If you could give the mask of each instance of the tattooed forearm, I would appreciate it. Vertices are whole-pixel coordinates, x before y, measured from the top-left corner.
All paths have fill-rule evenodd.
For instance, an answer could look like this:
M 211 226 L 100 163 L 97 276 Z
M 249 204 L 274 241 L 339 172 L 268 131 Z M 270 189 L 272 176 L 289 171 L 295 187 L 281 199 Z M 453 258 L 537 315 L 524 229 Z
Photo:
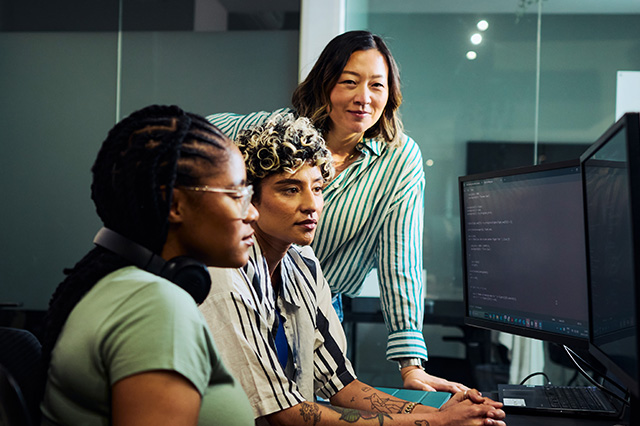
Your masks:
M 302 417 L 305 422 L 312 422 L 313 425 L 315 425 L 319 422 L 321 417 L 321 413 L 317 405 L 304 402 L 300 403 L 300 412 Z
M 418 420 L 413 423 L 418 426 L 429 426 L 429 422 L 425 420 Z
M 371 401 L 371 410 L 375 412 L 394 413 L 400 413 L 408 402 L 400 400 L 388 398 L 382 398 L 377 394 L 375 393 L 370 396 L 363 399 Z
M 353 409 L 333 406 L 331 406 L 331 409 L 341 414 L 340 420 L 345 421 L 349 423 L 354 423 L 361 419 L 366 420 L 377 419 L 380 425 L 382 426 L 384 422 L 385 418 L 393 419 L 392 417 L 385 413 L 375 413 Z

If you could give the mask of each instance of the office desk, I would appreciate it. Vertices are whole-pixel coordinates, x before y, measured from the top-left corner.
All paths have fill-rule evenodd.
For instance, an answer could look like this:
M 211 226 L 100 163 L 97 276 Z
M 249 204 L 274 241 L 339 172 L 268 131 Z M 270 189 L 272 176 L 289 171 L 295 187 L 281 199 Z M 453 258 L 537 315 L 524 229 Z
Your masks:
M 464 302 L 460 300 L 437 300 L 426 299 L 425 304 L 425 311 L 423 323 L 427 325 L 439 325 L 458 328 L 462 332 L 462 336 L 446 336 L 443 340 L 452 341 L 457 341 L 465 346 L 466 360 L 472 365 L 480 365 L 490 362 L 491 354 L 491 335 L 490 331 L 475 327 L 464 325 Z M 348 356 L 355 366 L 357 346 L 357 324 L 362 323 L 384 323 L 379 298 L 371 297 L 359 297 L 355 298 L 343 297 L 344 318 L 343 324 L 348 340 Z
M 528 415 L 511 413 L 507 413 L 506 422 L 507 426 L 619 426 L 630 426 L 628 412 L 623 414 L 623 419 L 591 418 L 570 417 L 564 416 L 536 415 Z M 497 401 L 497 392 L 483 392 L 483 394 Z
M 464 322 L 464 301 L 450 300 L 427 300 L 425 306 L 424 324 L 449 326 L 458 328 L 463 331 L 463 336 L 452 338 L 465 344 L 467 362 L 474 365 L 490 362 L 490 332 L 476 327 L 466 326 Z M 345 316 L 343 324 L 347 333 L 351 355 L 350 358 L 355 365 L 355 354 L 358 323 L 383 323 L 384 321 L 380 308 L 380 302 L 378 298 L 351 298 L 343 297 L 344 310 Z M 508 426 L 615 426 L 619 425 L 630 426 L 640 426 L 640 425 L 630 425 L 629 420 L 580 418 L 563 416 L 535 415 L 528 415 L 509 413 L 506 420 Z M 482 393 L 497 401 L 497 392 L 482 392 Z
M 464 302 L 461 300 L 436 300 L 426 299 L 425 306 L 424 324 L 436 324 L 443 325 L 460 326 L 464 325 Z M 343 297 L 344 311 L 345 317 L 343 322 L 384 322 L 379 298 L 373 297 L 357 297 L 355 298 Z
M 507 426 L 613 426 L 620 425 L 629 426 L 628 421 L 611 419 L 572 418 L 570 417 L 544 416 L 539 416 L 507 414 L 506 421 Z

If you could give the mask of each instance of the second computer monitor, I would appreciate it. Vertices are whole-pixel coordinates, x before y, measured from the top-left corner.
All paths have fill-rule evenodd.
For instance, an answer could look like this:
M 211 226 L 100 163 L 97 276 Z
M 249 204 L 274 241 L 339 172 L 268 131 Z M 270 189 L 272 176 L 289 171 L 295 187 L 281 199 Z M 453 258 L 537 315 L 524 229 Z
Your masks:
M 585 215 L 587 235 L 588 273 L 590 296 L 590 309 L 591 335 L 589 351 L 597 359 L 619 380 L 630 390 L 636 401 L 640 400 L 640 338 L 638 328 L 640 320 L 640 250 L 640 113 L 627 113 L 606 131 L 581 157 L 584 182 Z

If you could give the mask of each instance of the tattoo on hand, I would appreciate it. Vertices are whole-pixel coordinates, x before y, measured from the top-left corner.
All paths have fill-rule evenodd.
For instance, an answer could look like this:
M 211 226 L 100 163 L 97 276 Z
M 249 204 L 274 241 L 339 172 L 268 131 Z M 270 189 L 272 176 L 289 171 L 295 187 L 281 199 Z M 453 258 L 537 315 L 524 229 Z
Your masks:
M 361 390 L 364 392 L 367 392 L 371 390 L 372 388 L 368 386 L 364 386 Z
M 381 398 L 375 393 L 370 396 L 363 399 L 367 399 L 371 401 L 371 407 L 372 411 L 378 412 L 391 413 L 400 413 L 404 407 L 409 402 L 405 401 L 386 398 Z
M 300 412 L 302 417 L 305 422 L 313 422 L 313 425 L 315 425 L 319 422 L 321 417 L 321 413 L 317 405 L 304 402 L 301 403 Z
M 429 422 L 425 420 L 419 420 L 414 422 L 416 426 L 429 426 Z
M 330 408 L 335 411 L 341 414 L 340 420 L 345 421 L 349 423 L 354 423 L 361 419 L 365 420 L 378 419 L 379 425 L 382 426 L 385 418 L 393 419 L 392 417 L 385 413 L 373 413 L 349 408 L 345 408 L 341 407 L 331 406 Z

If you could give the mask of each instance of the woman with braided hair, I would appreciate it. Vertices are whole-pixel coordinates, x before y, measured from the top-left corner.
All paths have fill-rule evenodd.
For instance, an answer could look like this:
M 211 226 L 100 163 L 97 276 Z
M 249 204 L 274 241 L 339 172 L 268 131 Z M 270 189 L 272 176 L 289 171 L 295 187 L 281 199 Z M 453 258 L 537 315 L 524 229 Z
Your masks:
M 253 244 L 251 223 L 257 219 L 257 211 L 250 205 L 251 187 L 247 187 L 244 163 L 237 148 L 214 126 L 198 115 L 185 112 L 175 106 L 154 105 L 135 112 L 114 126 L 103 143 L 93 167 L 92 198 L 105 227 L 96 235 L 96 246 L 70 270 L 65 271 L 67 277 L 57 288 L 50 302 L 43 342 L 43 356 L 47 377 L 42 407 L 44 425 L 192 425 L 200 424 L 253 425 L 250 403 L 241 388 L 223 365 L 206 324 L 196 305 L 208 294 L 209 276 L 205 266 L 240 267 L 248 261 L 248 250 Z

